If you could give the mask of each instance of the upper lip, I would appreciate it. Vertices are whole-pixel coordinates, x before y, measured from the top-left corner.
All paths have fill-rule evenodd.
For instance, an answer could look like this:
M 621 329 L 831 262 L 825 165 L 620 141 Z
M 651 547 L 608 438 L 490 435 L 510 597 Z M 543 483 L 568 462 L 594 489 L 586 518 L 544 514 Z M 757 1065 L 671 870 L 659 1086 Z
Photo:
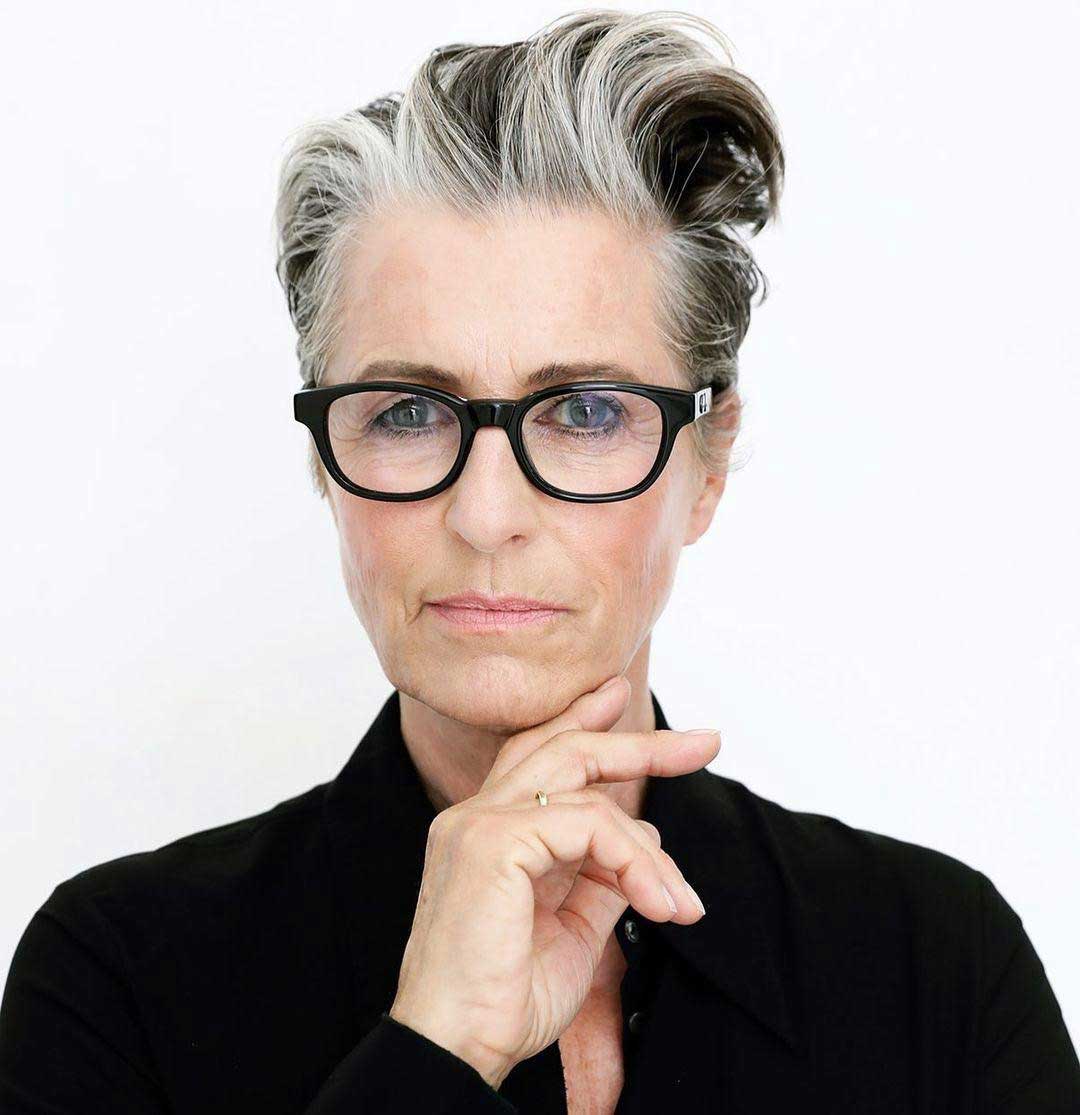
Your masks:
M 549 610 L 563 610 L 561 605 L 517 595 L 492 596 L 475 592 L 466 592 L 431 601 L 431 603 L 455 607 L 504 611 Z

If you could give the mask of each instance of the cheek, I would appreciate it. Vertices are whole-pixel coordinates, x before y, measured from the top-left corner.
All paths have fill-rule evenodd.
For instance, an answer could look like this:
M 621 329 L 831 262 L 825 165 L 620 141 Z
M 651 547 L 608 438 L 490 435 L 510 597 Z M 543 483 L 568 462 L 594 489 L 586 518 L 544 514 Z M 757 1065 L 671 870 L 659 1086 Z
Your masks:
M 414 512 L 411 519 L 395 504 L 356 500 L 338 505 L 337 516 L 341 565 L 346 589 L 355 611 L 373 641 L 377 643 L 388 624 L 405 620 L 405 609 L 410 598 L 407 588 L 409 571 L 416 568 L 418 559 Z
M 596 520 L 589 544 L 583 551 L 583 567 L 592 569 L 596 579 L 606 587 L 605 595 L 609 596 L 614 618 L 649 630 L 658 617 L 670 593 L 680 550 L 675 510 L 669 492 L 659 482 L 641 496 L 608 506 L 607 513 Z

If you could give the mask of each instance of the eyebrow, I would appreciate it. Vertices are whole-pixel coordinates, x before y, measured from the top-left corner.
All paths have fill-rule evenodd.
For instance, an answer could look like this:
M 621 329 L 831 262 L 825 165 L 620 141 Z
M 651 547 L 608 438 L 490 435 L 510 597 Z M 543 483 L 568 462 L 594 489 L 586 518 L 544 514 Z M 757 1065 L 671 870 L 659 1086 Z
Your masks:
M 520 384 L 524 388 L 538 388 L 548 384 L 592 378 L 603 378 L 642 383 L 648 382 L 633 369 L 615 361 L 551 361 L 529 373 Z M 347 375 L 345 382 L 360 382 L 376 379 L 403 379 L 423 382 L 460 393 L 463 386 L 462 377 L 431 364 L 394 358 L 375 360 Z

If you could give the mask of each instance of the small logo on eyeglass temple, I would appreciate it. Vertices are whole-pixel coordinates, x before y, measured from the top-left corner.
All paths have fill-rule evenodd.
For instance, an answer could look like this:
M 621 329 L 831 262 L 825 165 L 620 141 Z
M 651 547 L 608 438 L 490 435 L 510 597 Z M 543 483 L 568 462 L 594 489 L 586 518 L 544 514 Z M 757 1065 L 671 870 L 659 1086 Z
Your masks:
M 696 392 L 695 391 L 696 407 L 696 417 L 708 412 L 711 408 L 711 387 L 706 387 Z

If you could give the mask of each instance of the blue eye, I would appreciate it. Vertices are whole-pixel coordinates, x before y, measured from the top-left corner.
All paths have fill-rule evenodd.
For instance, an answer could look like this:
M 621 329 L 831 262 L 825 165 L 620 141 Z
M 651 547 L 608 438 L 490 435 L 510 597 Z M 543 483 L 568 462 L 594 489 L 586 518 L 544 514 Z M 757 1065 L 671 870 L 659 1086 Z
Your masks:
M 597 436 L 608 436 L 621 425 L 626 413 L 625 409 L 615 397 L 594 392 L 577 392 L 559 399 L 545 411 L 539 421 L 546 425 L 554 425 L 560 430 L 576 435 Z M 549 417 L 565 408 L 564 415 L 568 422 L 552 422 Z
M 421 436 L 434 430 L 438 423 L 424 424 L 424 419 L 432 417 L 438 418 L 440 409 L 430 400 L 422 397 L 415 396 L 399 400 L 381 412 L 372 420 L 371 425 L 382 434 L 394 438 Z M 393 419 L 403 419 L 400 425 Z

